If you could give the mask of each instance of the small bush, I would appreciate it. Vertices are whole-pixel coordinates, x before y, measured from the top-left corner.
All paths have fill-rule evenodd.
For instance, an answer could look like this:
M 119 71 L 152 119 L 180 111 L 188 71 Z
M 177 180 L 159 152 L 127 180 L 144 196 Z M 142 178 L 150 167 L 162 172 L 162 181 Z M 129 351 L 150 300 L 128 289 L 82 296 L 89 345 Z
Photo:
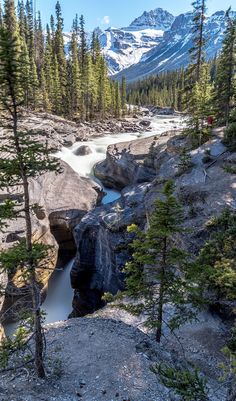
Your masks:
M 230 124 L 228 128 L 227 127 L 224 133 L 224 136 L 223 143 L 227 146 L 230 151 L 236 151 L 236 122 L 234 122 Z
M 203 155 L 202 162 L 205 164 L 211 162 L 212 160 L 210 149 L 206 149 L 204 152 L 204 157 Z

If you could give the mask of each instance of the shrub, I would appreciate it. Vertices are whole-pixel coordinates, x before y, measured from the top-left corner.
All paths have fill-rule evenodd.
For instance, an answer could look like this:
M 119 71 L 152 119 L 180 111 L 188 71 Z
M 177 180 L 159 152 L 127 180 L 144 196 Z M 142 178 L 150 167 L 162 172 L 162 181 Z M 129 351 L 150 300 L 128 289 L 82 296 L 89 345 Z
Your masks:
M 225 129 L 223 143 L 227 146 L 230 151 L 236 151 L 236 122 L 234 122 L 230 124 L 228 128 Z

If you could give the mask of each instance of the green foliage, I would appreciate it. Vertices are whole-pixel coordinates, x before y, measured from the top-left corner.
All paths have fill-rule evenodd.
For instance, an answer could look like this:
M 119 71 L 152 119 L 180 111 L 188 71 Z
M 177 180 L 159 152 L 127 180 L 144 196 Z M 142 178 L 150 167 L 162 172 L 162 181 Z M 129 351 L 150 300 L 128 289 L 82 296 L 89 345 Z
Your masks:
M 181 401 L 198 401 L 209 400 L 207 393 L 206 387 L 207 381 L 200 375 L 198 370 L 193 368 L 185 369 L 181 367 L 177 368 L 166 364 L 160 364 L 150 368 L 159 378 L 164 386 L 172 390 L 181 397 Z
M 18 328 L 14 334 L 13 338 L 8 337 L 2 340 L 0 344 L 0 367 L 4 369 L 8 366 L 9 360 L 11 356 L 13 353 L 23 351 L 25 348 L 27 338 L 29 334 L 29 331 L 24 327 L 22 326 L 18 327 Z
M 197 284 L 202 293 L 205 298 L 206 302 L 211 303 L 220 298 L 226 298 L 230 300 L 236 299 L 236 214 L 227 209 L 218 218 L 214 219 L 208 227 L 210 231 L 210 237 L 201 250 L 196 260 L 188 268 L 188 273 Z M 213 298 L 212 291 L 215 294 Z
M 189 307 L 189 296 L 194 294 L 194 290 L 181 274 L 176 273 L 182 269 L 187 256 L 185 252 L 175 246 L 173 238 L 176 234 L 183 232 L 182 224 L 183 218 L 182 208 L 174 196 L 174 186 L 172 181 L 168 181 L 165 185 L 161 194 L 161 199 L 156 200 L 153 212 L 150 217 L 149 223 L 149 227 L 146 232 L 143 232 L 134 225 L 128 228 L 129 232 L 135 233 L 135 238 L 131 244 L 132 254 L 132 258 L 126 265 L 124 271 L 126 274 L 126 289 L 125 294 L 135 300 L 141 301 L 138 306 L 139 312 L 142 304 L 142 310 L 146 317 L 146 325 L 157 330 L 156 335 L 157 341 L 160 341 L 162 331 L 163 315 L 163 306 L 168 303 L 175 305 L 175 315 L 168 323 L 169 328 L 173 330 L 187 320 L 194 318 L 195 314 Z
M 189 170 L 190 167 L 192 167 L 191 156 L 189 152 L 184 148 L 180 155 L 179 164 L 178 164 L 180 171 L 181 174 L 184 173 Z
M 181 70 L 173 71 L 169 72 L 169 71 L 161 73 L 155 76 L 151 76 L 142 80 L 137 81 L 133 83 L 128 86 L 127 95 L 128 103 L 133 105 L 152 106 L 169 107 L 173 107 L 178 110 L 183 110 L 183 102 L 182 95 L 184 87 L 184 80 L 185 72 L 182 68 Z
M 225 171 L 231 174 L 236 174 L 236 165 L 234 164 L 228 163 L 230 164 L 225 164 L 223 167 Z
M 206 149 L 204 152 L 204 157 L 203 155 L 202 162 L 204 163 L 208 163 L 212 161 L 212 159 L 210 149 Z
M 33 178 L 39 176 L 47 171 L 60 171 L 58 160 L 51 157 L 50 156 L 51 149 L 41 143 L 36 139 L 37 133 L 29 131 L 27 132 L 21 132 L 17 131 L 17 137 L 18 145 L 21 150 L 20 157 L 15 151 L 15 146 L 16 138 L 10 134 L 8 137 L 8 141 L 0 147 L 1 156 L 0 159 L 0 188 L 10 185 L 16 185 L 22 177 L 22 162 L 24 165 L 24 173 L 28 178 L 32 177 Z
M 108 71 L 104 57 L 101 52 L 99 40 L 95 32 L 92 40 L 91 49 L 88 43 L 85 28 L 85 21 L 83 16 L 75 18 L 72 25 L 70 49 L 68 57 L 66 57 L 63 31 L 64 23 L 61 7 L 58 0 L 55 9 L 56 19 L 52 16 L 50 22 L 47 26 L 45 35 L 42 25 L 40 12 L 34 20 L 32 1 L 28 0 L 20 0 L 18 7 L 18 13 L 16 17 L 13 1 L 5 1 L 4 8 L 4 24 L 1 24 L 0 47 L 0 52 L 2 76 L 6 76 L 7 71 L 19 85 L 17 92 L 17 103 L 27 108 L 47 111 L 73 119 L 88 120 L 99 116 L 103 118 L 110 116 L 118 117 L 126 112 L 126 81 L 122 81 L 121 88 L 117 88 L 117 84 L 110 81 L 108 75 Z M 7 96 L 8 87 L 6 78 L 5 87 L 1 84 L 2 92 L 7 103 Z M 15 59 L 14 63 L 6 65 L 7 56 L 10 52 Z M 11 47 L 14 42 L 15 49 Z
M 229 123 L 230 115 L 231 110 L 234 103 L 235 89 L 235 57 L 236 35 L 236 18 L 231 15 L 231 8 L 226 13 L 226 29 L 221 52 L 219 57 L 215 84 L 214 105 L 215 103 L 216 116 L 220 124 L 226 125 Z
M 224 136 L 223 143 L 227 146 L 230 151 L 236 151 L 236 122 L 233 122 L 226 128 L 224 132 Z
M 18 243 L 5 251 L 1 251 L 0 256 L 0 271 L 6 271 L 10 273 L 14 273 L 18 267 L 18 269 L 22 269 L 22 275 L 25 274 L 29 280 L 31 270 L 37 268 L 40 262 L 48 257 L 48 252 L 52 247 L 44 244 L 36 243 L 32 244 L 32 250 L 30 256 L 26 246 L 26 242 L 27 241 L 23 240 Z
M 0 231 L 3 231 L 7 226 L 7 221 L 9 220 L 13 220 L 17 218 L 18 214 L 15 209 L 16 203 L 10 199 L 6 199 L 4 202 L 0 203 Z

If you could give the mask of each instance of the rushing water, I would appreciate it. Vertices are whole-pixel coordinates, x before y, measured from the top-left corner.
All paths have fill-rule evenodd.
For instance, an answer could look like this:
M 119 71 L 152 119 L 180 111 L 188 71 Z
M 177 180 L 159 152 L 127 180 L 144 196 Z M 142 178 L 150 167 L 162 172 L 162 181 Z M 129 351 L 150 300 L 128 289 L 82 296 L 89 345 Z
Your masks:
M 93 175 L 93 168 L 95 164 L 105 159 L 106 155 L 107 147 L 112 144 L 133 140 L 154 135 L 158 135 L 169 130 L 181 128 L 183 124 L 182 118 L 178 116 L 159 116 L 151 119 L 152 123 L 152 130 L 141 133 L 131 133 L 111 134 L 100 137 L 84 142 L 77 142 L 70 148 L 64 148 L 56 155 L 61 159 L 71 166 L 73 170 L 77 172 L 80 176 L 93 178 L 103 188 L 107 195 L 103 199 L 103 205 L 112 202 L 120 197 L 120 192 L 110 189 L 104 188 L 100 182 Z M 73 262 L 73 260 L 63 268 L 55 271 L 49 281 L 48 288 L 48 294 L 46 299 L 41 308 L 46 312 L 46 323 L 52 323 L 58 321 L 67 319 L 68 315 L 72 310 L 72 305 L 73 291 L 70 284 L 70 272 Z M 81 156 L 74 155 L 74 151 L 83 145 L 87 146 L 93 151 L 89 155 Z M 13 323 L 5 326 L 5 331 L 9 336 L 17 326 Z

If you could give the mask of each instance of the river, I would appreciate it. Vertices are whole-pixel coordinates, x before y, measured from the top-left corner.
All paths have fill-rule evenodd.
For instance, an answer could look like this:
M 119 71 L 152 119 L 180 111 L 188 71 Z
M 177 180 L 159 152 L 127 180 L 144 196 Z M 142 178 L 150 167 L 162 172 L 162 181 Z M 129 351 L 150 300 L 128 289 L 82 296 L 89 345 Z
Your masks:
M 77 142 L 70 148 L 64 148 L 56 155 L 61 159 L 71 166 L 80 176 L 92 178 L 104 189 L 106 195 L 103 199 L 103 204 L 109 203 L 119 198 L 121 193 L 114 190 L 105 188 L 93 175 L 93 168 L 96 163 L 105 159 L 107 148 L 109 145 L 121 142 L 129 141 L 154 135 L 158 135 L 166 131 L 180 128 L 184 125 L 181 116 L 159 116 L 151 118 L 152 130 L 141 133 L 131 133 L 111 134 L 100 137 L 84 142 Z M 49 281 L 47 297 L 41 308 L 46 312 L 45 323 L 51 323 L 62 320 L 66 320 L 69 314 L 72 310 L 72 305 L 73 291 L 70 285 L 70 272 L 73 261 L 70 261 L 65 267 L 59 270 L 55 271 Z M 83 156 L 74 155 L 74 151 L 82 145 L 88 146 L 93 151 L 89 155 Z M 17 324 L 8 324 L 4 329 L 9 336 L 14 330 Z

